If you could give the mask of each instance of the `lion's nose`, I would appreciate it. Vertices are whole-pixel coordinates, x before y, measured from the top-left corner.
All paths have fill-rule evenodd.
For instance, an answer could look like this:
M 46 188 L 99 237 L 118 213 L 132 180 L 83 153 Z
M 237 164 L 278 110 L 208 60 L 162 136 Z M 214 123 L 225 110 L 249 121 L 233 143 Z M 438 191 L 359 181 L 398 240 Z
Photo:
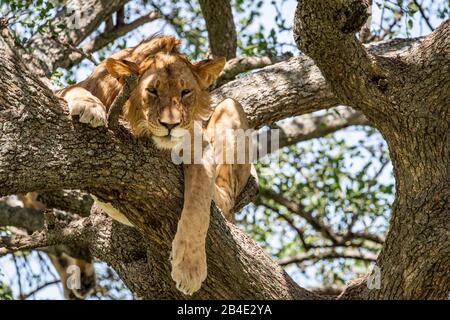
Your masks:
M 162 122 L 164 121 L 159 120 L 159 123 L 170 131 L 171 130 L 180 124 L 180 122 L 174 123 Z

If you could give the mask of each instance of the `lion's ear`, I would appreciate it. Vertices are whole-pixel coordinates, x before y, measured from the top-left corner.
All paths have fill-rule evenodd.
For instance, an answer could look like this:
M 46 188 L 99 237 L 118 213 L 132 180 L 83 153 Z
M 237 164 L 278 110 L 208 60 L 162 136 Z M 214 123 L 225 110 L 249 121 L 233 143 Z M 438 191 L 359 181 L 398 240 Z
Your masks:
M 226 61 L 226 59 L 221 57 L 222 58 L 217 58 L 210 60 L 204 60 L 194 64 L 194 69 L 197 74 L 200 81 L 200 84 L 203 89 L 207 88 L 216 80 L 223 69 Z
M 130 61 L 124 60 L 118 60 L 111 58 L 107 58 L 106 61 L 106 68 L 107 70 L 112 76 L 120 81 L 124 79 L 124 77 L 132 75 L 139 75 L 139 69 L 138 65 Z

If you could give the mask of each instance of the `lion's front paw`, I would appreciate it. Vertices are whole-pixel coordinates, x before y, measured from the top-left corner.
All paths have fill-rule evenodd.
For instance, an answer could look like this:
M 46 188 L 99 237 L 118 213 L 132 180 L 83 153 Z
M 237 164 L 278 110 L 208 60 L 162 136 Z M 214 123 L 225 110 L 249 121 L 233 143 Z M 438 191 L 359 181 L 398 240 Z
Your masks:
M 187 295 L 191 295 L 200 289 L 201 286 L 207 275 L 207 269 L 205 249 L 204 243 L 191 243 L 179 236 L 177 234 L 172 244 L 172 271 L 171 275 L 176 284 L 177 289 Z
M 80 122 L 88 124 L 93 127 L 105 126 L 106 122 L 106 109 L 104 105 L 98 99 L 98 101 L 89 97 L 87 98 L 78 98 L 68 101 L 68 105 L 70 114 L 72 116 L 78 115 Z

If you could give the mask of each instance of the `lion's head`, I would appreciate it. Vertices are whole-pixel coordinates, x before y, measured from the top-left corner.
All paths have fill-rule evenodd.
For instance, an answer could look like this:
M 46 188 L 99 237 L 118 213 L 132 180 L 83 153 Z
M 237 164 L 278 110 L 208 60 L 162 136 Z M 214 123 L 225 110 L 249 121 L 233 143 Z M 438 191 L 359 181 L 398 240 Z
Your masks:
M 207 119 L 211 113 L 209 99 L 208 88 L 216 79 L 224 67 L 225 59 L 221 58 L 192 63 L 176 49 L 180 42 L 172 37 L 158 37 L 148 41 L 142 49 L 123 59 L 114 56 L 105 60 L 106 68 L 110 74 L 120 82 L 124 84 L 124 77 L 134 74 L 139 77 L 139 82 L 124 107 L 124 117 L 130 124 L 134 134 L 138 136 L 150 135 L 159 148 L 170 149 L 180 142 L 186 130 L 192 129 L 194 121 Z M 152 54 L 144 54 L 146 48 Z

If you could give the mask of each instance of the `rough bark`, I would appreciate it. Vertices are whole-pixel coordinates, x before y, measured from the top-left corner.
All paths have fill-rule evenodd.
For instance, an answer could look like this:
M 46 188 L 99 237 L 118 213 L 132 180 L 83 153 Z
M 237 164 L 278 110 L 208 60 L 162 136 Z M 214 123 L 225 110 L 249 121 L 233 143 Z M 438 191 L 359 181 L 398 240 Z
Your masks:
M 230 0 L 216 0 L 212 1 L 208 0 L 199 0 L 200 6 L 205 20 L 208 33 L 208 38 L 211 52 L 214 57 L 224 57 L 228 60 L 236 57 L 237 37 Z
M 18 207 L 12 207 L 4 202 L 0 202 L 0 226 L 13 226 L 24 229 L 32 231 L 42 229 L 44 225 L 44 221 L 42 216 L 38 210 Z
M 81 216 L 88 216 L 94 201 L 90 195 L 76 190 L 57 190 L 48 192 L 43 191 L 39 192 L 38 201 L 42 202 L 49 208 L 53 208 L 77 214 Z
M 255 56 L 245 56 L 231 59 L 227 61 L 224 68 L 219 77 L 214 85 L 215 87 L 219 87 L 224 84 L 235 79 L 239 74 L 253 70 L 262 68 L 279 62 L 284 61 L 292 57 L 292 54 L 288 53 L 283 55 L 279 56 L 272 57 L 268 56 L 259 57 Z
M 431 34 L 409 50 L 398 55 L 381 56 L 371 53 L 356 39 L 355 34 L 362 26 L 367 8 L 367 1 L 348 0 L 344 1 L 318 1 L 299 1 L 295 19 L 295 38 L 300 48 L 314 60 L 338 97 L 344 103 L 362 111 L 379 130 L 387 141 L 394 168 L 396 183 L 396 197 L 393 205 L 390 229 L 384 246 L 376 263 L 381 272 L 381 289 L 368 290 L 365 280 L 359 281 L 345 291 L 341 298 L 414 299 L 446 299 L 450 290 L 450 281 L 449 193 L 448 182 L 450 178 L 449 108 L 450 102 L 450 20 L 446 21 Z

